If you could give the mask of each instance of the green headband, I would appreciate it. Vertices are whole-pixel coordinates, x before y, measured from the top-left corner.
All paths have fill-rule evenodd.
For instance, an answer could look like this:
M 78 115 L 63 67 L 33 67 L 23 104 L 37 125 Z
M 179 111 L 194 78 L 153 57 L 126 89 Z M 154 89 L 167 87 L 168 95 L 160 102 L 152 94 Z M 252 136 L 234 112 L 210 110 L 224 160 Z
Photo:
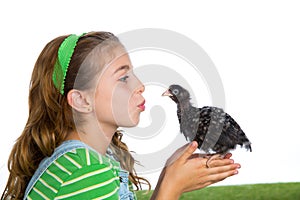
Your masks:
M 61 43 L 61 44 L 58 51 L 58 56 L 56 64 L 55 63 L 52 79 L 55 86 L 60 92 L 63 96 L 64 94 L 64 85 L 66 76 L 70 61 L 72 56 L 78 40 L 83 34 L 79 36 L 73 34 L 69 36 Z

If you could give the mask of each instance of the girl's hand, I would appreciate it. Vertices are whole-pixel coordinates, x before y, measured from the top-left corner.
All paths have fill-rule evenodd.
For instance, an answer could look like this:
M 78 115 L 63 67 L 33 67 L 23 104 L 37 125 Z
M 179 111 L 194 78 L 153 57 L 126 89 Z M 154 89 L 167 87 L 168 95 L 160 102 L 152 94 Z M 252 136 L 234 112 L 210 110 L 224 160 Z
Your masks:
M 227 154 L 224 158 L 215 159 L 210 162 L 210 168 L 207 168 L 206 165 L 207 158 L 202 158 L 197 154 L 193 154 L 196 149 L 198 145 L 195 141 L 191 143 L 182 147 L 175 152 L 168 160 L 160 176 L 159 181 L 151 199 L 178 199 L 182 193 L 199 189 L 220 181 L 224 179 L 233 175 L 237 174 L 240 167 L 240 164 L 235 164 L 231 158 L 231 154 Z

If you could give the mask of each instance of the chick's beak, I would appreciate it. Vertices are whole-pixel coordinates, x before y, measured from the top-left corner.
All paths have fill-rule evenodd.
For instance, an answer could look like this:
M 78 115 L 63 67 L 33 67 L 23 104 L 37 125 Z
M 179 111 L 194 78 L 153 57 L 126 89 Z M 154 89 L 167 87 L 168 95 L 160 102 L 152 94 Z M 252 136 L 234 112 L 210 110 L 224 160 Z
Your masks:
M 165 91 L 162 95 L 163 96 L 170 96 L 168 97 L 173 96 L 169 89 Z

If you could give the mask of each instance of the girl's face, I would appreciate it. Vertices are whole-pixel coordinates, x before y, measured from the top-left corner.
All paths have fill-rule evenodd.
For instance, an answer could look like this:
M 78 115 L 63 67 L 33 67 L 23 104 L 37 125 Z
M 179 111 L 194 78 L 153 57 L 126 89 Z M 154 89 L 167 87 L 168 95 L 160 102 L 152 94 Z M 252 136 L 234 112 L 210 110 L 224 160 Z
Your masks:
M 138 125 L 140 113 L 145 110 L 145 101 L 142 95 L 144 91 L 144 86 L 136 76 L 134 75 L 131 62 L 127 53 L 125 53 L 115 59 L 103 69 L 97 83 L 95 94 L 95 98 L 94 107 L 96 115 L 98 122 L 102 129 L 111 128 L 126 127 L 130 127 Z

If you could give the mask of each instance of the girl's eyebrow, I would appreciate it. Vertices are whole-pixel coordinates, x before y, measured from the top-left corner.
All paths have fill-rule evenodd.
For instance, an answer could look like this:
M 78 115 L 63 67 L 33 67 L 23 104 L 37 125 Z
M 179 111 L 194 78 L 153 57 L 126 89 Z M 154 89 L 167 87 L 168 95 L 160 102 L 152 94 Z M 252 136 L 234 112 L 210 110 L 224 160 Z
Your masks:
M 123 70 L 127 70 L 127 71 L 131 68 L 127 65 L 124 65 L 120 67 L 113 73 L 115 74 L 120 71 Z

